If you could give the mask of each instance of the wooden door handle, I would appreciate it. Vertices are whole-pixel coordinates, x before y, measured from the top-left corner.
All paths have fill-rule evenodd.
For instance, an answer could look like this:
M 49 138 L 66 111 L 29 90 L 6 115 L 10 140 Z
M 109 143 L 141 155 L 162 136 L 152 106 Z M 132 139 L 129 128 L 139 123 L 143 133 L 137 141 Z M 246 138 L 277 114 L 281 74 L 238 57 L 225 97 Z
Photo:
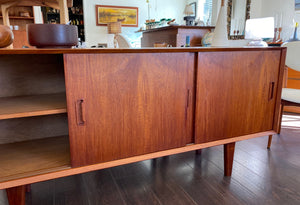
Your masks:
M 76 113 L 76 117 L 77 123 L 80 127 L 81 126 L 85 125 L 86 122 L 85 117 L 84 100 L 83 99 L 79 99 L 80 100 L 77 100 L 75 105 Z
M 190 100 L 190 89 L 188 89 L 187 92 L 185 109 L 185 121 L 187 122 L 188 108 L 189 108 Z
M 274 90 L 275 82 L 270 82 L 269 87 L 269 94 L 268 99 L 269 101 L 273 99 L 274 95 Z

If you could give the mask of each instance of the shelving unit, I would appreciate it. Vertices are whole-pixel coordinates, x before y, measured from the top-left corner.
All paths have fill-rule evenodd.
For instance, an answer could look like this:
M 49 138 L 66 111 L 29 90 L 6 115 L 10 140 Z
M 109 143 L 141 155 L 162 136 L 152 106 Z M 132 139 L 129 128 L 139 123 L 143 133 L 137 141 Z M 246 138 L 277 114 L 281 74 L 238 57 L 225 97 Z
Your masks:
M 63 55 L 0 55 L 0 71 L 1 75 L 0 84 L 1 88 L 0 94 L 0 183 L 67 169 L 70 169 L 70 159 L 66 101 L 63 61 Z
M 27 40 L 26 25 L 29 24 L 35 23 L 34 16 L 33 7 L 31 6 L 14 6 L 16 7 L 11 7 L 9 10 L 9 14 L 10 25 L 13 26 L 17 26 L 19 27 L 18 30 L 14 30 L 13 28 L 14 38 L 13 47 L 16 48 L 21 48 L 24 46 L 30 47 L 28 42 Z M 20 12 L 28 12 L 30 16 L 28 17 L 26 17 L 20 16 Z M 3 24 L 3 17 L 1 14 L 0 19 L 0 23 Z
M 9 16 L 10 19 L 14 19 L 25 20 L 34 20 L 34 17 L 27 17 L 13 16 Z M 0 16 L 0 18 L 3 18 L 3 16 Z

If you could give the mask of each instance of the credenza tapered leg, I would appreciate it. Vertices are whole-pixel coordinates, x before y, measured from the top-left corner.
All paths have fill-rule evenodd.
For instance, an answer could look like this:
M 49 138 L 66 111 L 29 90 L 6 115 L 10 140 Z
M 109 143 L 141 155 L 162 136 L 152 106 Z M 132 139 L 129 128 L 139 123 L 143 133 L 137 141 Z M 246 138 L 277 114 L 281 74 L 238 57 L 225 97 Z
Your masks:
M 233 161 L 234 157 L 235 143 L 234 141 L 233 143 L 225 144 L 224 147 L 224 175 L 227 176 L 231 176 L 232 172 Z
M 272 141 L 272 136 L 274 135 L 269 135 L 268 142 L 267 149 L 270 149 Z
M 26 189 L 26 185 L 22 185 L 24 186 L 20 186 L 6 189 L 9 205 L 25 205 L 25 199 Z
M 197 150 L 195 151 L 197 155 L 201 155 L 202 151 L 202 149 Z

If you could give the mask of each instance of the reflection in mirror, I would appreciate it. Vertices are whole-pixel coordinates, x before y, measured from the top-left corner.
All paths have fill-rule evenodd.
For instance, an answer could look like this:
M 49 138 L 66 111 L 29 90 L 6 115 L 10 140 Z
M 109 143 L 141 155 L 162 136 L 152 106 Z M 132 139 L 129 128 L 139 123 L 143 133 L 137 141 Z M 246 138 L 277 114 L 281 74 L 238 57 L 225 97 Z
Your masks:
M 228 39 L 234 40 L 235 39 L 244 39 L 244 35 L 245 25 L 246 20 L 250 18 L 250 8 L 251 0 L 228 0 L 228 11 L 227 9 L 228 15 L 228 23 L 227 27 L 228 31 Z

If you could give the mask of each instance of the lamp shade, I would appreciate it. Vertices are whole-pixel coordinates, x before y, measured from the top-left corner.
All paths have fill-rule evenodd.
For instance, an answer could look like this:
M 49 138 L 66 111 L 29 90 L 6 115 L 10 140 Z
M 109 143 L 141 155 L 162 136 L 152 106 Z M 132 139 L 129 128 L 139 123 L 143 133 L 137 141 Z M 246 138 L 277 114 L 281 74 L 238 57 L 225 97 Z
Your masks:
M 263 18 L 249 19 L 246 21 L 245 32 L 245 39 L 255 39 L 270 38 L 274 38 L 274 18 L 272 17 L 266 17 L 268 18 Z
M 224 3 L 224 1 L 222 1 L 222 2 L 218 16 L 217 22 L 215 28 L 212 40 L 212 42 L 211 46 L 214 47 L 227 47 L 229 44 L 227 32 L 227 8 Z
M 194 13 L 193 9 L 191 5 L 186 5 L 184 12 L 185 15 L 193 15 Z
M 116 34 L 121 33 L 121 22 L 112 22 L 107 24 L 108 29 L 108 33 L 111 34 Z

